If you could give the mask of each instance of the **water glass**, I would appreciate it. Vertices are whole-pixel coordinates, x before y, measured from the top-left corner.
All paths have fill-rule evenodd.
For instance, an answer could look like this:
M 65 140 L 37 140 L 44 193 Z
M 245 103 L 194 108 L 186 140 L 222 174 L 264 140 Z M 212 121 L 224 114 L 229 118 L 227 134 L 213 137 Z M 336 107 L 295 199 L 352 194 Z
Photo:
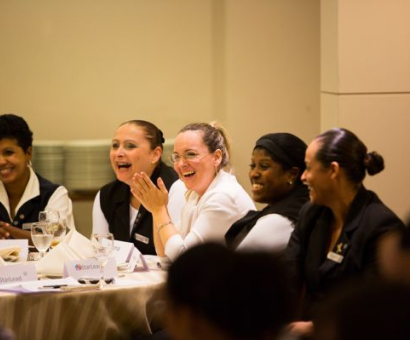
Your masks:
M 114 247 L 114 237 L 112 233 L 97 233 L 93 234 L 91 240 L 95 256 L 99 263 L 100 269 L 100 281 L 98 283 L 101 289 L 105 285 L 104 276 L 104 272 L 108 259 L 111 255 Z
M 54 234 L 51 224 L 47 222 L 38 222 L 31 225 L 31 238 L 34 245 L 40 253 L 42 258 L 47 250 L 48 250 L 53 240 Z

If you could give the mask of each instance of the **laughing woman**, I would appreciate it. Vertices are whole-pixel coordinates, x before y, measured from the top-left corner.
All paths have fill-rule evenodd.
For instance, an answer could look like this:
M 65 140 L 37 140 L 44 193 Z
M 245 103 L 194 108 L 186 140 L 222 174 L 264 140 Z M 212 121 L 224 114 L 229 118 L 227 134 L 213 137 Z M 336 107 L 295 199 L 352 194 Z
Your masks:
M 138 172 L 145 172 L 155 183 L 160 176 L 165 186 L 170 192 L 168 206 L 171 215 L 174 219 L 179 219 L 181 207 L 184 201 L 185 188 L 175 171 L 161 160 L 164 140 L 162 132 L 152 123 L 142 120 L 131 120 L 120 125 L 117 129 L 113 138 L 110 153 L 111 164 L 117 179 L 101 188 L 95 199 L 93 209 L 93 233 L 104 232 L 111 232 L 116 240 L 131 242 L 144 254 L 155 254 L 154 242 L 152 232 L 152 215 L 143 207 L 138 199 L 131 194 L 130 187 L 133 175 Z
M 2 114 L 0 118 L 0 238 L 14 238 L 18 239 L 25 238 L 30 239 L 30 232 L 22 229 L 25 225 L 29 226 L 32 223 L 38 221 L 39 212 L 45 210 L 55 210 L 59 212 L 61 218 L 66 220 L 69 229 L 75 228 L 72 210 L 72 203 L 65 187 L 51 182 L 35 173 L 31 167 L 33 134 L 25 120 L 21 117 L 13 114 Z
M 268 204 L 262 211 L 251 210 L 241 219 L 234 223 L 227 233 L 225 237 L 228 246 L 232 249 L 279 251 L 285 248 L 288 242 L 301 208 L 309 199 L 307 188 L 301 181 L 301 176 L 305 169 L 304 158 L 307 145 L 300 139 L 289 133 L 274 133 L 265 135 L 258 139 L 253 151 L 249 173 L 249 177 L 252 184 L 252 194 L 255 202 Z
M 307 149 L 305 158 L 306 169 L 301 178 L 309 186 L 310 202 L 303 207 L 297 224 L 289 242 L 286 253 L 290 268 L 294 270 L 295 275 L 294 280 L 303 296 L 301 321 L 293 323 L 290 327 L 292 333 L 307 336 L 313 333 L 313 323 L 318 307 L 332 288 L 353 277 L 378 276 L 378 268 L 376 246 L 379 237 L 388 230 L 404 227 L 402 222 L 389 208 L 384 205 L 375 193 L 366 189 L 363 184 L 366 173 L 373 176 L 384 169 L 384 159 L 375 152 L 368 153 L 366 147 L 358 137 L 347 129 L 336 128 L 323 133 L 311 142 Z
M 194 245 L 209 241 L 224 242 L 224 235 L 233 222 L 244 216 L 247 212 L 255 207 L 250 197 L 240 185 L 234 176 L 224 170 L 229 164 L 229 146 L 225 131 L 220 126 L 206 123 L 196 123 L 184 127 L 177 135 L 174 146 L 174 151 L 171 157 L 175 169 L 187 188 L 186 202 L 182 210 L 181 220 L 178 224 L 170 215 L 167 208 L 168 194 L 162 179 L 158 179 L 158 190 L 147 174 L 141 173 L 134 176 L 132 190 L 137 199 L 152 213 L 154 219 L 153 228 L 155 247 L 158 255 L 167 257 L 172 261 L 176 259 L 182 251 Z

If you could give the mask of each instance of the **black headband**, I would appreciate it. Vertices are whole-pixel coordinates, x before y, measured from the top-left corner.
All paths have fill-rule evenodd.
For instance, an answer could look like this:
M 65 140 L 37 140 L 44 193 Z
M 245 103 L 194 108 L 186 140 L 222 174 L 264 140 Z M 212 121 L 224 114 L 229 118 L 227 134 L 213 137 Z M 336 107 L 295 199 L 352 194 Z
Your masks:
M 295 165 L 295 163 L 280 146 L 271 139 L 265 136 L 258 139 L 254 148 L 261 147 L 267 151 L 275 161 L 285 166 L 290 168 L 298 165 Z

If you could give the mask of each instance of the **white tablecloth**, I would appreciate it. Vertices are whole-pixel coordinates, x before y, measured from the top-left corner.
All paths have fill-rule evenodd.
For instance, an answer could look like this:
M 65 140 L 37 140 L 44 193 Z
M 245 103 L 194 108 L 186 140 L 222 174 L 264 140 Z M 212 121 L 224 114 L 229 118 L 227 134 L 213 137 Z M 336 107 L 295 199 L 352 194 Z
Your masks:
M 95 290 L 80 292 L 67 292 L 24 294 L 19 294 L 0 292 L 0 325 L 14 331 L 18 340 L 33 339 L 51 339 L 55 340 L 62 339 L 128 339 L 131 333 L 149 334 L 153 329 L 162 326 L 162 313 L 163 309 L 162 290 L 166 277 L 166 272 L 159 270 L 127 274 L 125 278 L 133 280 L 136 284 L 123 287 L 109 286 L 103 290 Z

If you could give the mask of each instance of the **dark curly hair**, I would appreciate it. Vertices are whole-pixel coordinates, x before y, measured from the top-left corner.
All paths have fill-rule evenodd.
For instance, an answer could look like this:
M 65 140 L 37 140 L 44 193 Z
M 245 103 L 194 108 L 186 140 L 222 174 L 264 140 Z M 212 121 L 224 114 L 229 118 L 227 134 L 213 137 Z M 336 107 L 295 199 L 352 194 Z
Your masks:
M 28 148 L 32 146 L 33 138 L 33 134 L 29 127 L 27 123 L 22 117 L 12 114 L 4 114 L 0 116 L 0 140 L 6 138 L 16 140 L 18 145 L 26 152 Z

